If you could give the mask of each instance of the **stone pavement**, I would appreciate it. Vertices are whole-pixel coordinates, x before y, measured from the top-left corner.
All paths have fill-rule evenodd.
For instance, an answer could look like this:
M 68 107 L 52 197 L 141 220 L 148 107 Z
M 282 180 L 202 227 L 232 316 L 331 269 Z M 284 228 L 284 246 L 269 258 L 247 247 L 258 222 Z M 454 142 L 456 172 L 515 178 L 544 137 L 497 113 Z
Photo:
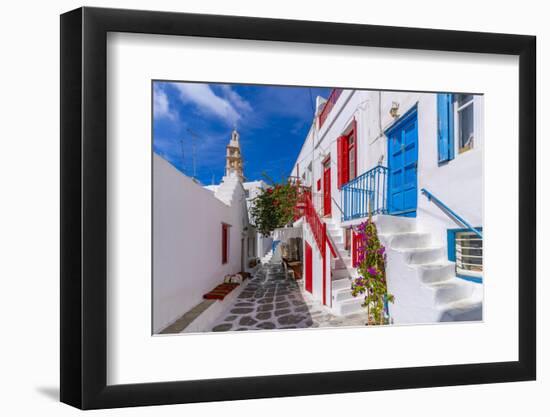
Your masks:
M 364 326 L 366 322 L 366 313 L 360 313 L 344 317 L 333 315 L 328 308 L 312 298 L 310 294 L 301 289 L 301 285 L 293 279 L 287 278 L 281 264 L 265 264 L 257 271 L 239 296 L 214 325 L 212 332 L 229 331 L 312 328 L 323 327 Z

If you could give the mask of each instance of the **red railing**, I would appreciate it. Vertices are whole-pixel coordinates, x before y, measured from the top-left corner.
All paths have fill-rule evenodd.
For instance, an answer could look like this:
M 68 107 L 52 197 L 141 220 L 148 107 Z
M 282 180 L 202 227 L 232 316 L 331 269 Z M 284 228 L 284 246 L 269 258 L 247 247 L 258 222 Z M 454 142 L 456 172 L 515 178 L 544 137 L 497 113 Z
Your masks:
M 320 129 L 328 117 L 329 114 L 341 94 L 343 90 L 344 89 L 338 89 L 336 88 L 331 91 L 331 93 L 326 102 L 325 105 L 319 115 L 319 127 Z
M 299 209 L 303 210 L 303 214 L 312 231 L 316 243 L 321 253 L 324 254 L 324 249 L 327 244 L 333 257 L 337 257 L 337 254 L 332 242 L 328 236 L 326 229 L 326 224 L 322 221 L 317 212 L 311 198 L 311 193 L 308 191 L 301 194 L 297 207 Z
M 315 241 L 321 254 L 322 260 L 323 304 L 327 305 L 327 283 L 326 278 L 327 274 L 326 251 L 326 247 L 328 246 L 333 257 L 337 257 L 337 254 L 333 245 L 327 233 L 326 223 L 323 222 L 316 211 L 311 198 L 311 193 L 309 192 L 302 192 L 299 199 L 298 206 L 302 206 L 303 215 L 311 230 Z M 329 304 L 332 305 L 331 301 Z
M 322 222 L 319 216 L 316 212 L 309 193 L 304 193 L 305 207 L 305 214 L 306 220 L 309 225 L 315 240 L 319 249 L 323 253 L 324 251 L 324 245 L 326 230 L 326 224 Z

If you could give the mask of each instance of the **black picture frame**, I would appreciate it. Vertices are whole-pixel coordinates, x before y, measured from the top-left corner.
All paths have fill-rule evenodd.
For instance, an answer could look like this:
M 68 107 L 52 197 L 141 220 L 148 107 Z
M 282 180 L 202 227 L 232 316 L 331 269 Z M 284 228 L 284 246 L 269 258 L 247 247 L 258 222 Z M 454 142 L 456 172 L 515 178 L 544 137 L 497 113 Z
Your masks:
M 61 358 L 61 401 L 82 409 L 89 409 L 321 394 L 533 380 L 536 375 L 536 38 L 532 36 L 273 19 L 96 8 L 84 7 L 61 15 Z M 328 44 L 514 55 L 519 57 L 519 266 L 519 361 L 507 362 L 265 376 L 107 386 L 107 146 L 106 133 L 107 121 L 106 100 L 107 94 L 106 49 L 108 32 L 120 32 Z

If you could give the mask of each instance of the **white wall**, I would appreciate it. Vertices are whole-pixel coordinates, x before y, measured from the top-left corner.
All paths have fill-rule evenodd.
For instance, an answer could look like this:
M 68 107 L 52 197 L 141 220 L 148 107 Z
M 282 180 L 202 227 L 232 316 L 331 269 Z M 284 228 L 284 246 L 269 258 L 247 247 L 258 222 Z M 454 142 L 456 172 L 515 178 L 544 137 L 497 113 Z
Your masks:
M 241 267 L 241 239 L 243 228 L 244 193 L 241 186 L 236 188 L 232 206 L 225 205 L 210 192 L 187 177 L 155 153 L 153 163 L 153 324 L 155 333 L 160 331 L 194 306 L 202 301 L 202 296 L 223 281 L 224 274 L 239 272 Z M 221 231 L 223 222 L 230 225 L 229 256 L 226 265 L 221 262 L 222 246 Z
M 3 79 L 20 81 L 4 83 L 4 99 L 1 103 L 3 118 L 3 146 L 0 167 L 5 203 L 0 206 L 2 229 L 0 273 L 7 296 L 0 305 L 6 338 L 15 342 L 2 344 L 2 391 L 7 392 L 0 406 L 2 415 L 82 416 L 81 412 L 58 402 L 59 376 L 59 151 L 58 145 L 59 117 L 59 13 L 82 5 L 83 1 L 69 0 L 48 2 L 30 1 L 4 4 L 4 21 L 0 28 L 5 64 L 0 69 Z M 207 0 L 182 2 L 175 0 L 87 0 L 89 6 L 116 7 L 318 20 L 463 30 L 534 34 L 538 35 L 538 97 L 539 179 L 538 183 L 539 225 L 538 260 L 550 251 L 550 217 L 539 214 L 550 212 L 550 164 L 543 164 L 542 155 L 548 155 L 550 130 L 543 117 L 550 108 L 544 97 L 550 96 L 550 80 L 546 75 L 550 70 L 550 27 L 540 2 L 532 0 L 508 3 L 499 9 L 495 19 L 495 3 L 464 0 L 451 12 L 438 1 L 422 1 L 394 0 L 390 11 L 384 2 L 359 3 L 351 0 L 312 3 L 281 0 L 275 2 Z M 235 417 L 256 416 L 274 417 L 287 414 L 314 413 L 319 417 L 359 413 L 368 404 L 370 414 L 433 417 L 461 417 L 474 414 L 483 416 L 496 415 L 540 415 L 548 406 L 547 394 L 550 389 L 550 362 L 543 353 L 538 362 L 539 381 L 528 382 L 299 397 L 94 411 L 93 416 L 173 416 L 190 415 Z M 542 296 L 550 291 L 550 280 L 538 279 L 538 349 L 544 353 L 550 349 L 550 328 L 546 323 L 550 314 L 550 303 L 542 302 Z M 540 261 L 538 274 L 541 279 L 550 275 L 550 264 Z M 38 112 L 28 112 L 30 97 Z M 25 16 L 25 30 L 21 30 L 20 16 Z M 28 122 L 32 113 L 33 123 Z
M 458 151 L 458 141 L 455 134 L 455 158 L 446 164 L 438 165 L 437 136 L 437 95 L 427 93 L 355 90 L 344 90 L 321 128 L 309 134 L 297 160 L 301 161 L 300 166 L 313 161 L 314 191 L 316 193 L 316 183 L 323 175 L 321 162 L 330 152 L 331 158 L 331 194 L 341 208 L 341 191 L 337 188 L 337 138 L 347 130 L 354 119 L 357 121 L 358 154 L 357 159 L 358 176 L 377 165 L 381 159 L 384 166 L 388 166 L 387 149 L 387 139 L 384 133 L 395 121 L 389 112 L 393 102 L 399 103 L 399 114 L 403 115 L 417 105 L 418 123 L 418 203 L 417 216 L 420 229 L 434 233 L 434 243 L 446 244 L 446 229 L 461 227 L 419 192 L 422 188 L 426 188 L 472 225 L 481 227 L 483 210 L 482 194 L 483 174 L 483 96 L 476 96 L 474 105 L 475 137 L 474 148 L 461 154 Z M 340 223 L 341 214 L 336 203 L 332 201 L 332 218 Z
M 321 304 L 323 301 L 323 258 L 321 252 L 318 247 L 308 223 L 304 220 L 302 224 L 303 236 L 303 268 L 304 284 L 305 286 L 306 269 L 306 252 L 305 245 L 306 243 L 310 245 L 312 249 L 312 294 Z M 330 305 L 332 297 L 331 278 L 331 252 L 326 244 L 325 253 L 325 267 L 326 274 L 324 278 L 325 280 L 326 291 L 325 298 L 327 305 Z

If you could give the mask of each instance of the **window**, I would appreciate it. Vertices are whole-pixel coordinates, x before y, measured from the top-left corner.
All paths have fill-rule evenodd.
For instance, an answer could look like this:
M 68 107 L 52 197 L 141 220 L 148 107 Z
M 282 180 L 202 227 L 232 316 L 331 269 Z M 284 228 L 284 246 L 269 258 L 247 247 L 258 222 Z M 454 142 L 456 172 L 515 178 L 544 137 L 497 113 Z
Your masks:
M 483 271 L 483 240 L 479 235 L 468 229 L 452 229 L 447 231 L 448 241 L 448 256 L 449 260 L 455 262 L 456 266 L 456 273 L 458 277 L 464 278 L 480 282 Z M 478 232 L 483 229 L 477 228 Z
M 457 94 L 456 97 L 457 119 L 458 127 L 459 153 L 462 153 L 473 148 L 474 142 L 474 96 L 465 94 Z
M 454 123 L 453 100 L 453 94 L 437 94 L 437 120 L 438 124 L 437 128 L 438 152 L 438 163 L 441 164 L 449 161 L 454 158 Z
M 222 224 L 222 264 L 226 264 L 228 262 L 229 242 L 229 231 L 230 225 L 223 223 Z
M 455 136 L 457 139 L 458 154 L 463 153 L 474 147 L 474 95 L 468 94 L 437 94 L 438 142 L 438 162 L 441 164 L 449 161 L 454 158 L 455 150 Z
M 348 156 L 349 166 L 348 171 L 349 173 L 347 182 L 355 178 L 356 176 L 356 155 L 355 148 L 356 150 L 355 143 L 355 132 L 353 131 L 348 137 Z
M 357 176 L 357 134 L 356 121 L 354 120 L 349 131 L 345 134 L 339 137 L 337 143 L 338 171 L 338 188 L 342 188 L 342 186 Z

